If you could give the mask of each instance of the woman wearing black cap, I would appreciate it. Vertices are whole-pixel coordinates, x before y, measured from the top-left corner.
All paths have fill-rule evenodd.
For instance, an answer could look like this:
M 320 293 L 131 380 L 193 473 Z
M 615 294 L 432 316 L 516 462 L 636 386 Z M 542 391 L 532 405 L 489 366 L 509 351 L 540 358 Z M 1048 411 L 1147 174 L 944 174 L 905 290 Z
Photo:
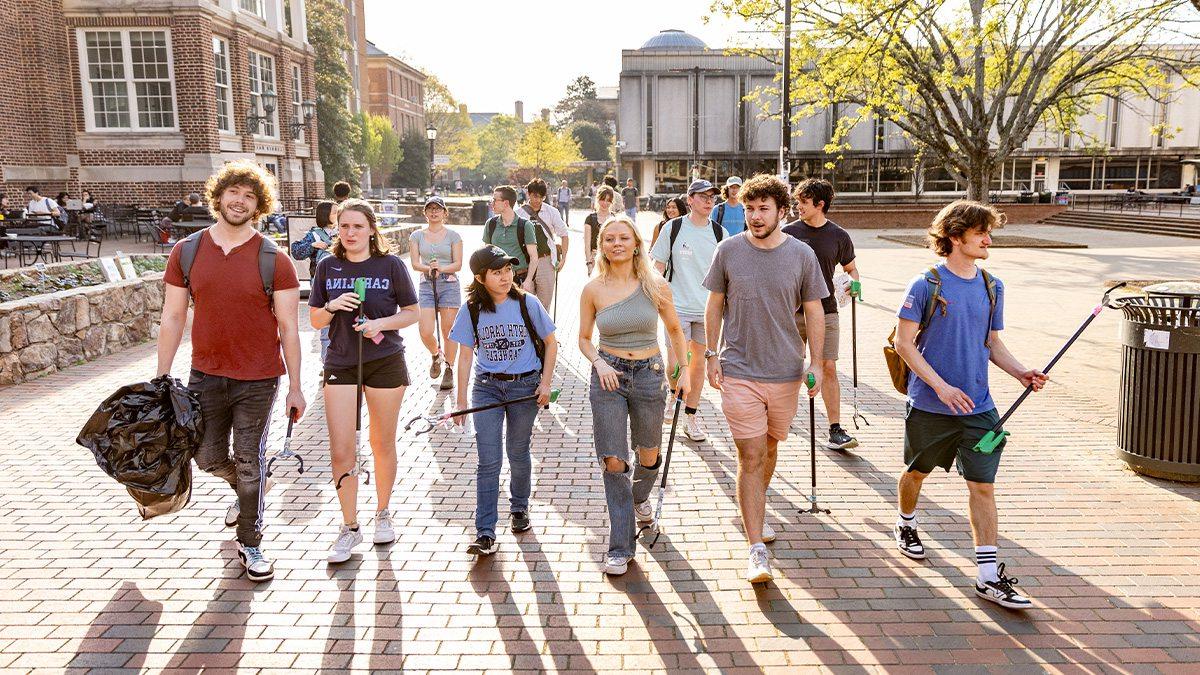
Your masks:
M 497 549 L 496 534 L 500 468 L 506 453 L 510 464 L 510 509 L 511 529 L 515 534 L 531 528 L 528 510 L 531 487 L 531 435 L 538 408 L 548 404 L 557 351 L 554 324 L 537 297 L 520 289 L 513 281 L 513 265 L 520 262 L 495 246 L 489 245 L 473 253 L 469 264 L 474 277 L 450 333 L 450 339 L 464 347 L 458 353 L 458 409 L 488 405 L 537 394 L 537 399 L 473 414 L 479 461 L 477 471 L 476 539 L 466 550 L 471 555 L 492 555 Z M 467 394 L 472 362 L 476 365 L 469 406 Z M 463 424 L 461 416 L 454 421 Z
M 432 379 L 441 376 L 440 390 L 450 390 L 454 381 L 452 366 L 457 354 L 457 347 L 449 338 L 449 331 L 461 302 L 461 291 L 457 273 L 461 270 L 463 261 L 463 247 L 461 235 L 445 226 L 448 213 L 443 199 L 437 195 L 427 198 L 424 208 L 427 226 L 411 234 L 409 251 L 412 268 L 421 275 L 418 291 L 420 310 L 419 328 L 422 341 L 432 357 L 429 375 Z M 435 319 L 435 311 L 439 316 L 444 354 L 440 351 L 435 329 L 438 323 Z

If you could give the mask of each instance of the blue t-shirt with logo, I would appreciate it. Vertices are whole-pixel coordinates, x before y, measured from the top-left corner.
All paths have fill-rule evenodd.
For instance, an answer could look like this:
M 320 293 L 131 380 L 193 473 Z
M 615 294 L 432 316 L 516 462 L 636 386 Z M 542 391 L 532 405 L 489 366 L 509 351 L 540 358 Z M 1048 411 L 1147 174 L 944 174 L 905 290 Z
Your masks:
M 996 408 L 989 390 L 988 377 L 990 350 L 985 343 L 991 330 L 1003 330 L 1004 285 L 995 277 L 996 306 L 989 325 L 990 302 L 983 274 L 977 270 L 972 280 L 955 276 L 944 264 L 937 266 L 941 282 L 940 296 L 947 301 L 945 317 L 936 306 L 933 316 L 917 344 L 918 350 L 943 380 L 964 392 L 976 404 L 970 415 L 986 412 Z M 910 282 L 903 302 L 897 313 L 898 317 L 919 323 L 931 292 L 930 284 L 926 280 L 927 270 Z M 942 403 L 932 388 L 914 373 L 910 373 L 908 388 L 909 402 L 915 409 L 945 415 L 960 415 Z
M 460 307 L 449 336 L 451 340 L 469 349 L 475 349 L 475 374 L 489 373 L 518 374 L 536 370 L 541 367 L 533 342 L 529 338 L 517 299 L 510 297 L 497 305 L 495 312 L 480 311 L 478 326 L 479 346 L 475 347 L 475 334 L 472 327 L 470 312 L 465 302 Z M 525 294 L 526 307 L 532 323 L 540 338 L 544 340 L 556 330 L 550 317 L 535 295 Z
M 375 319 L 396 314 L 400 308 L 418 304 L 418 299 L 409 274 L 400 259 L 392 254 L 373 256 L 363 261 L 353 262 L 328 255 L 318 263 L 312 280 L 309 301 L 310 307 L 321 307 L 345 293 L 354 291 L 354 279 L 366 278 L 366 300 L 362 307 L 365 318 Z M 326 368 L 349 368 L 357 365 L 358 353 L 358 332 L 353 329 L 358 312 L 338 311 L 334 315 L 329 327 L 330 344 L 325 361 Z M 368 362 L 403 352 L 403 344 L 398 330 L 381 331 L 382 339 L 377 345 L 372 339 L 363 339 L 363 361 Z
M 731 235 L 737 235 L 746 229 L 744 205 L 740 203 L 736 205 L 731 205 L 728 202 L 716 208 L 723 206 L 723 213 L 719 222 L 726 231 Z M 714 209 L 714 218 L 716 215 L 716 209 Z

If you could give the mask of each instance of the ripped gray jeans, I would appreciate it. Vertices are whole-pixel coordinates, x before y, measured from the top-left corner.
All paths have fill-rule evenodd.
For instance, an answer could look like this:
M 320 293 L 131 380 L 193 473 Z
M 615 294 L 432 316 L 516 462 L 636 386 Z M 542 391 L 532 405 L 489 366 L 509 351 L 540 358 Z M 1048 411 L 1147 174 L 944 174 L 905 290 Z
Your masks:
M 648 499 L 661 465 L 661 454 L 653 467 L 642 466 L 635 449 L 660 448 L 662 437 L 662 414 L 667 391 L 663 363 L 660 356 L 637 360 L 622 359 L 600 351 L 600 357 L 619 373 L 619 387 L 613 391 L 604 391 L 594 368 L 592 372 L 589 396 L 592 409 L 593 432 L 610 518 L 610 532 L 609 555 L 631 556 L 635 554 L 637 533 L 633 505 Z M 604 464 L 606 457 L 616 457 L 625 463 L 624 473 L 608 471 Z

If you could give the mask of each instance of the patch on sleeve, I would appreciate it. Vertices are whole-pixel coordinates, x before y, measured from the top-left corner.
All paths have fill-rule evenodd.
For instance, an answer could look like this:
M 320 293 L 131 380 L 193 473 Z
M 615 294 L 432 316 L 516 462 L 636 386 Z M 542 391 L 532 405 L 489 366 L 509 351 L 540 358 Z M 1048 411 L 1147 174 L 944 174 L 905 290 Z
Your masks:
M 906 298 L 902 306 L 906 309 L 912 309 L 914 302 L 914 295 L 910 294 Z

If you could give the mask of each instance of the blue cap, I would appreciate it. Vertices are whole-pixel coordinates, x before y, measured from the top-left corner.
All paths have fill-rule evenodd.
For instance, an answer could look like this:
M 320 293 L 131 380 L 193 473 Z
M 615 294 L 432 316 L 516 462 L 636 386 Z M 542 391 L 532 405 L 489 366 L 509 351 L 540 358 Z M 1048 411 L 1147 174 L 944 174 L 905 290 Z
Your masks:
M 444 201 L 440 196 L 436 195 L 432 195 L 426 198 L 423 209 L 427 208 L 431 205 L 435 205 L 440 206 L 443 210 L 447 209 L 446 205 Z
M 687 193 L 689 196 L 693 194 L 705 192 L 717 192 L 717 190 L 710 181 L 703 179 L 699 179 L 692 182 L 689 187 Z

